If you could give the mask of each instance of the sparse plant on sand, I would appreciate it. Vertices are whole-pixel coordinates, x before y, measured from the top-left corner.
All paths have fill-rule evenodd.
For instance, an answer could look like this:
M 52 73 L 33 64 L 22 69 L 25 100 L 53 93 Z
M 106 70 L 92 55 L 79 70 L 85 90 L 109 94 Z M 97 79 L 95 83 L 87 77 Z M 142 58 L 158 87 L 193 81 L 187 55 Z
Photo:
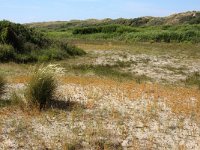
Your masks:
M 5 79 L 0 75 L 0 97 L 5 93 L 6 83 Z
M 44 108 L 45 108 L 46 104 L 54 98 L 57 86 L 57 81 L 56 79 L 57 75 L 62 75 L 64 71 L 63 68 L 62 68 L 57 65 L 53 65 L 51 64 L 47 66 L 42 65 L 34 68 L 33 74 L 27 88 L 27 98 L 31 105 L 35 105 L 35 106 L 39 107 L 40 110 Z

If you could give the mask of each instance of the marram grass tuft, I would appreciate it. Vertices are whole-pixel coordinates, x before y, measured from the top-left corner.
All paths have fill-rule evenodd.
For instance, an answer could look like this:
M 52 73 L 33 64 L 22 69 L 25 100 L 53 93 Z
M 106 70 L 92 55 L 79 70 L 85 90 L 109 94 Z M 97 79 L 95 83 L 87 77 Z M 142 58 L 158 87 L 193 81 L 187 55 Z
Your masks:
M 49 65 L 44 67 L 43 65 L 39 66 L 39 67 L 34 69 L 34 72 L 28 85 L 27 90 L 27 98 L 31 105 L 36 105 L 40 110 L 45 108 L 46 104 L 54 98 L 57 86 L 57 83 L 56 76 L 59 75 L 63 74 L 64 70 L 56 65 L 49 64 L 51 65 Z

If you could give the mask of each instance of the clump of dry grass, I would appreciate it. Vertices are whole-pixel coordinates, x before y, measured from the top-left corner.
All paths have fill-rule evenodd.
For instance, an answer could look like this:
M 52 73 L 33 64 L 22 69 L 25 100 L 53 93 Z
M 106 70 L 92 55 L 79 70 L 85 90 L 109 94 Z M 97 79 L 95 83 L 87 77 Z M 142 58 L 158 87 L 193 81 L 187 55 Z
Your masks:
M 5 79 L 0 75 L 0 97 L 5 93 L 6 83 Z
M 44 108 L 46 108 L 45 107 L 47 103 L 48 102 L 54 98 L 56 89 L 57 87 L 57 83 L 56 76 L 59 75 L 63 74 L 63 69 L 58 66 L 59 65 L 53 65 L 51 64 L 47 66 L 42 65 L 38 67 L 34 68 L 34 70 L 27 88 L 26 94 L 27 98 L 31 105 L 39 106 L 40 110 Z

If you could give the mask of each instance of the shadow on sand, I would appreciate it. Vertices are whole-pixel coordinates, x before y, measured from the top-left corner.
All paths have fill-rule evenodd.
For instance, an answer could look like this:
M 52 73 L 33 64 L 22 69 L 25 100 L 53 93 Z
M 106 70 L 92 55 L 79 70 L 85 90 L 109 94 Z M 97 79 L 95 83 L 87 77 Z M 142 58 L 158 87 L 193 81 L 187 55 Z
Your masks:
M 84 105 L 80 104 L 80 103 L 68 100 L 67 101 L 65 100 L 52 100 L 47 104 L 46 109 L 52 108 L 50 109 L 57 109 L 67 111 L 72 111 L 72 110 L 80 108 L 83 109 L 85 108 Z

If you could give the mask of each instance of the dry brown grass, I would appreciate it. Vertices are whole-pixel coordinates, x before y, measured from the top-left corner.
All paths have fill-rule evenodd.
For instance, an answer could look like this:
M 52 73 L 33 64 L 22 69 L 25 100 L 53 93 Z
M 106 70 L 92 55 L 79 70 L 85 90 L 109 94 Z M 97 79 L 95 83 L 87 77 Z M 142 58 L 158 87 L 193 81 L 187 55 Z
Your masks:
M 115 135 L 112 130 L 106 129 L 105 122 L 108 120 L 112 120 L 113 123 L 116 123 L 116 128 L 120 130 L 121 134 L 120 138 L 125 139 L 130 132 L 125 124 L 120 124 L 132 117 L 129 115 L 123 116 L 116 107 L 112 106 L 107 110 L 97 110 L 96 107 L 96 103 L 102 103 L 101 95 L 111 94 L 114 100 L 126 103 L 127 98 L 131 101 L 135 101 L 143 99 L 152 99 L 153 103 L 149 103 L 146 108 L 141 107 L 141 111 L 144 111 L 146 113 L 143 117 L 135 115 L 135 122 L 142 122 L 143 126 L 141 130 L 145 129 L 149 126 L 149 122 L 156 119 L 157 112 L 160 113 L 159 109 L 161 109 L 158 104 L 159 100 L 157 99 L 164 99 L 167 105 L 171 107 L 173 112 L 177 113 L 177 116 L 181 114 L 184 115 L 191 116 L 194 112 L 197 118 L 198 117 L 199 111 L 199 102 L 200 94 L 198 90 L 194 88 L 176 87 L 169 86 L 157 84 L 145 83 L 139 84 L 132 81 L 120 82 L 115 80 L 105 78 L 91 77 L 67 76 L 59 78 L 61 85 L 73 85 L 70 88 L 73 97 L 73 92 L 78 92 L 76 87 L 80 87 L 79 90 L 82 89 L 84 94 L 88 99 L 84 106 L 84 109 L 80 108 L 75 108 L 69 111 L 61 111 L 50 109 L 46 112 L 38 112 L 38 110 L 33 110 L 33 112 L 29 112 L 23 111 L 17 108 L 14 109 L 10 107 L 6 108 L 0 112 L 0 118 L 9 118 L 9 116 L 16 115 L 27 119 L 22 126 L 23 131 L 27 130 L 26 123 L 30 120 L 34 120 L 39 119 L 39 124 L 45 124 L 45 129 L 50 128 L 57 120 L 66 122 L 66 115 L 70 123 L 68 124 L 74 128 L 69 129 L 75 135 L 70 141 L 64 140 L 65 144 L 64 143 L 63 148 L 67 148 L 71 146 L 80 146 L 75 144 L 72 139 L 77 138 L 80 132 L 81 127 L 76 124 L 84 120 L 86 122 L 84 130 L 82 135 L 86 141 L 90 141 L 90 146 L 99 148 L 100 147 L 109 148 L 116 145 L 105 143 L 102 141 L 98 141 L 100 136 L 104 139 L 112 139 Z M 146 141 L 143 146 L 147 149 L 153 149 L 154 145 L 154 138 L 151 134 Z M 12 83 L 26 83 L 29 81 L 29 77 L 24 76 L 20 76 L 12 79 Z M 134 149 L 141 149 L 141 144 L 139 139 L 135 138 L 130 141 L 130 143 Z M 192 97 L 197 99 L 197 102 L 193 107 L 191 101 L 187 101 Z M 183 122 L 180 121 L 178 125 L 180 129 L 183 128 Z M 54 148 L 54 144 L 50 145 L 47 144 L 43 147 Z M 96 110 L 94 113 L 89 114 L 84 110 L 86 109 L 89 111 Z M 93 121 L 96 121 L 97 126 L 93 127 Z M 16 132 L 21 128 L 20 126 L 16 126 Z M 62 92 L 67 94 L 69 89 L 65 89 L 67 90 Z M 180 145 L 180 149 L 184 149 L 184 145 Z M 56 128 L 60 128 L 59 124 L 57 124 Z M 157 110 L 152 112 L 152 109 Z M 40 145 L 42 143 L 37 143 Z M 1 130 L 1 124 L 0 127 Z
M 59 81 L 63 84 L 76 84 L 84 86 L 88 86 L 89 85 L 101 88 L 104 92 L 109 91 L 110 93 L 115 92 L 119 99 L 123 101 L 124 98 L 127 97 L 132 100 L 138 100 L 142 98 L 142 97 L 148 99 L 153 97 L 154 100 L 162 99 L 171 107 L 173 112 L 178 113 L 176 114 L 188 115 L 195 114 L 193 115 L 199 116 L 200 110 L 200 91 L 196 88 L 190 88 L 174 86 L 169 86 L 158 84 L 149 83 L 145 83 L 139 84 L 133 81 L 131 81 L 121 82 L 110 79 L 103 79 L 96 77 L 83 77 L 73 76 L 70 76 L 66 77 L 61 77 Z M 29 77 L 25 76 L 18 76 L 20 77 L 13 78 L 9 80 L 9 82 L 14 83 L 26 83 L 29 79 Z M 90 108 L 94 107 L 94 101 L 92 100 L 87 104 L 86 108 Z M 93 99 L 96 97 L 92 95 Z
M 104 79 L 87 77 L 66 77 L 62 79 L 64 83 L 69 84 L 69 83 L 85 85 L 90 85 L 97 86 L 103 88 L 104 91 L 108 91 L 110 92 L 115 91 L 120 100 L 122 100 L 126 97 L 127 97 L 132 100 L 137 100 L 141 99 L 141 97 L 148 99 L 153 97 L 155 101 L 156 100 L 160 99 L 164 99 L 167 104 L 172 108 L 172 111 L 178 114 L 187 115 L 195 114 L 195 115 L 199 116 L 200 104 L 200 92 L 198 89 L 194 88 L 177 87 L 167 86 L 157 84 L 153 84 L 147 83 L 138 84 L 133 81 L 125 82 L 119 82 L 112 80 L 108 79 Z

